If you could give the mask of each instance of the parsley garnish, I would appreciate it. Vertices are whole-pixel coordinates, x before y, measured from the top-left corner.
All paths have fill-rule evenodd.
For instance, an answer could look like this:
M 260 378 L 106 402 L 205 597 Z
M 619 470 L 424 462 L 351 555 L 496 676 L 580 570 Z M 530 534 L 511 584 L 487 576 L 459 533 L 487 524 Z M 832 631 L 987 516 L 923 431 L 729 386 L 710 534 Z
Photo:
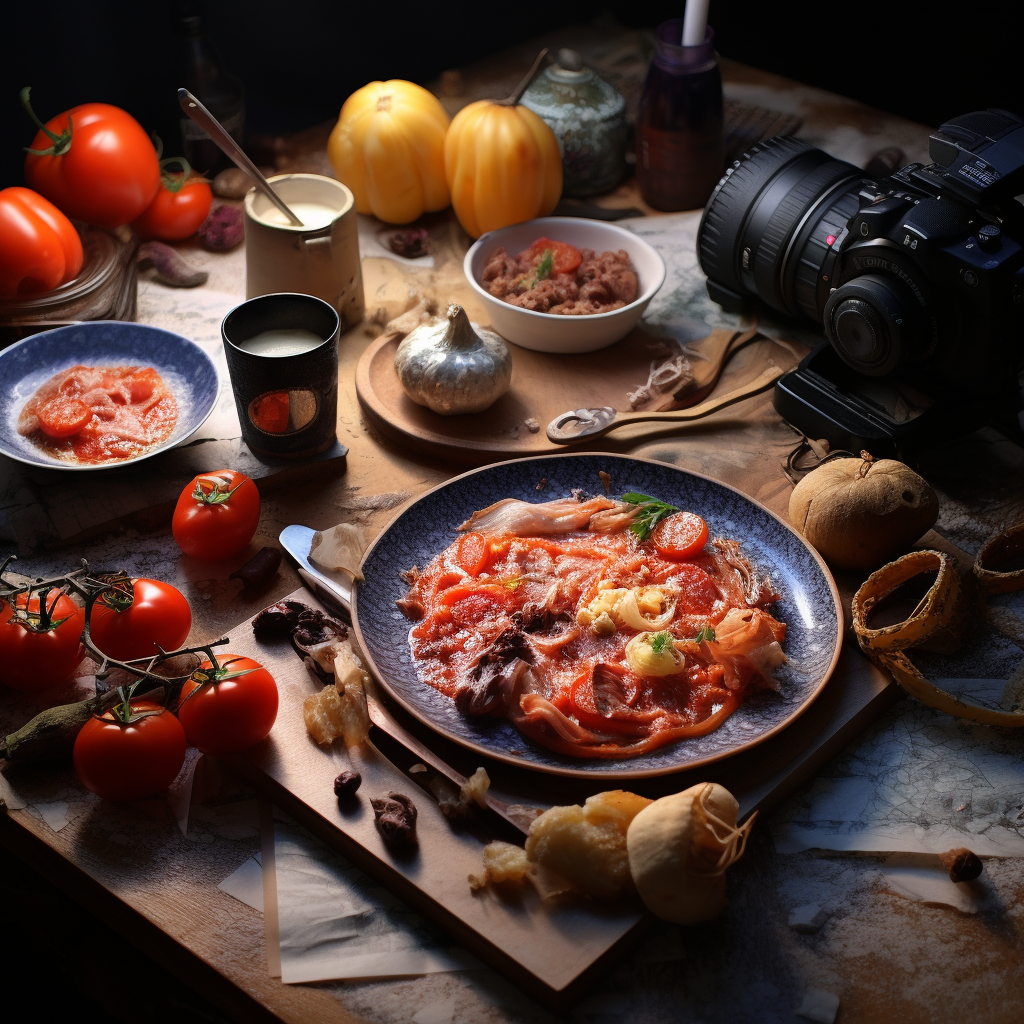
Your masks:
M 652 651 L 656 654 L 662 654 L 671 649 L 673 638 L 671 633 L 667 631 L 662 631 L 649 637 L 648 641 Z
M 659 521 L 673 513 L 681 510 L 677 507 L 647 495 L 631 492 L 622 495 L 622 500 L 638 506 L 638 511 L 630 526 L 630 531 L 642 541 L 646 539 Z
M 698 643 L 706 641 L 711 642 L 715 642 L 715 629 L 711 626 L 704 626 L 693 639 L 693 642 Z
M 553 268 L 554 261 L 551 249 L 546 249 L 535 270 L 535 281 L 539 282 L 549 276 Z

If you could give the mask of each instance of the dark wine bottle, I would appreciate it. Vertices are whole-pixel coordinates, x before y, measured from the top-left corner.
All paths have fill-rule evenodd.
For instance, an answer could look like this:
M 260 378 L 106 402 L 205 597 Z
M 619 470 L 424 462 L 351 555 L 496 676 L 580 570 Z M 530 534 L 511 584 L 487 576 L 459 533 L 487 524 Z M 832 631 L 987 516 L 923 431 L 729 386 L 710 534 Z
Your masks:
M 243 84 L 237 77 L 226 70 L 208 30 L 202 13 L 194 3 L 184 3 L 179 8 L 178 27 L 180 35 L 181 57 L 178 70 L 183 80 L 178 85 L 186 88 L 205 106 L 237 142 L 242 146 L 245 113 Z M 182 114 L 179 122 L 184 156 L 197 172 L 210 176 L 232 163 L 220 149 L 194 121 Z

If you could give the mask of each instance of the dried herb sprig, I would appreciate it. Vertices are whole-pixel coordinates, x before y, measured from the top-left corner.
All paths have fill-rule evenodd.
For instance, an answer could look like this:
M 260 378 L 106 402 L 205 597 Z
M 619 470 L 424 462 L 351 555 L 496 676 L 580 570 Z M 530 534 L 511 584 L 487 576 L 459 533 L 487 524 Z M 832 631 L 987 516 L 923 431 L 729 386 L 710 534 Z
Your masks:
M 621 500 L 639 507 L 631 523 L 630 530 L 641 541 L 646 540 L 660 520 L 681 510 L 675 506 L 645 494 L 632 492 L 621 495 Z

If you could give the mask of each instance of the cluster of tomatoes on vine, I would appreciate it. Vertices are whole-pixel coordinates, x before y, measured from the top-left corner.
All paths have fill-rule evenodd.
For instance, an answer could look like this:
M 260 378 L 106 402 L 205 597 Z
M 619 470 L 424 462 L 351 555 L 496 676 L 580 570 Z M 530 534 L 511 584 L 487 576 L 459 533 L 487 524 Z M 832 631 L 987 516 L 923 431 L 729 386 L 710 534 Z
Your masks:
M 278 693 L 273 676 L 253 659 L 213 650 L 226 640 L 184 649 L 193 620 L 186 596 L 168 583 L 125 573 L 94 573 L 84 561 L 80 568 L 49 579 L 13 580 L 8 559 L 0 568 L 0 683 L 24 692 L 45 692 L 70 679 L 85 656 L 96 662 L 97 687 L 102 690 L 112 672 L 128 677 L 129 681 L 112 689 L 105 707 L 86 721 L 74 740 L 73 759 L 80 778 L 89 789 L 107 799 L 128 801 L 161 794 L 181 771 L 188 745 L 213 755 L 239 752 L 267 738 L 277 715 Z M 229 469 L 196 476 L 180 495 L 172 518 L 172 533 L 183 553 L 208 562 L 234 558 L 248 547 L 259 523 L 259 492 L 250 477 Z M 183 657 L 189 659 L 185 675 L 168 675 Z
M 28 187 L 13 186 L 0 190 L 0 300 L 18 299 L 48 292 L 76 278 L 85 259 L 81 240 L 72 220 L 108 230 L 130 224 L 140 238 L 176 241 L 193 236 L 209 215 L 214 197 L 208 180 L 196 175 L 183 158 L 161 159 L 159 139 L 154 142 L 130 113 L 105 103 L 86 103 L 61 113 L 44 124 L 32 110 L 27 87 L 22 90 L 22 102 L 38 130 L 25 158 L 24 175 Z

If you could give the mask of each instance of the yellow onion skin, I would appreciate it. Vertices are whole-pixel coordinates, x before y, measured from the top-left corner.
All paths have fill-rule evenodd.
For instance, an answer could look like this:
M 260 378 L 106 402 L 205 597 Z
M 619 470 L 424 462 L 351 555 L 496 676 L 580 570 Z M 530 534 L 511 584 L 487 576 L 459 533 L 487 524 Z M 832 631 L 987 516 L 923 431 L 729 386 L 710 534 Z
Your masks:
M 557 140 L 551 128 L 527 107 L 482 100 L 470 104 L 455 115 L 444 141 L 445 170 L 453 207 L 460 223 L 469 235 L 476 238 L 489 231 L 551 214 L 560 199 L 562 187 L 562 162 Z
M 339 118 L 328 140 L 328 156 L 336 175 L 354 194 L 357 212 L 373 215 L 386 223 L 405 224 L 414 221 L 424 213 L 445 209 L 451 202 L 444 168 L 444 143 L 450 120 L 441 103 L 427 90 L 413 83 L 401 80 L 370 83 L 349 96 L 342 107 Z

